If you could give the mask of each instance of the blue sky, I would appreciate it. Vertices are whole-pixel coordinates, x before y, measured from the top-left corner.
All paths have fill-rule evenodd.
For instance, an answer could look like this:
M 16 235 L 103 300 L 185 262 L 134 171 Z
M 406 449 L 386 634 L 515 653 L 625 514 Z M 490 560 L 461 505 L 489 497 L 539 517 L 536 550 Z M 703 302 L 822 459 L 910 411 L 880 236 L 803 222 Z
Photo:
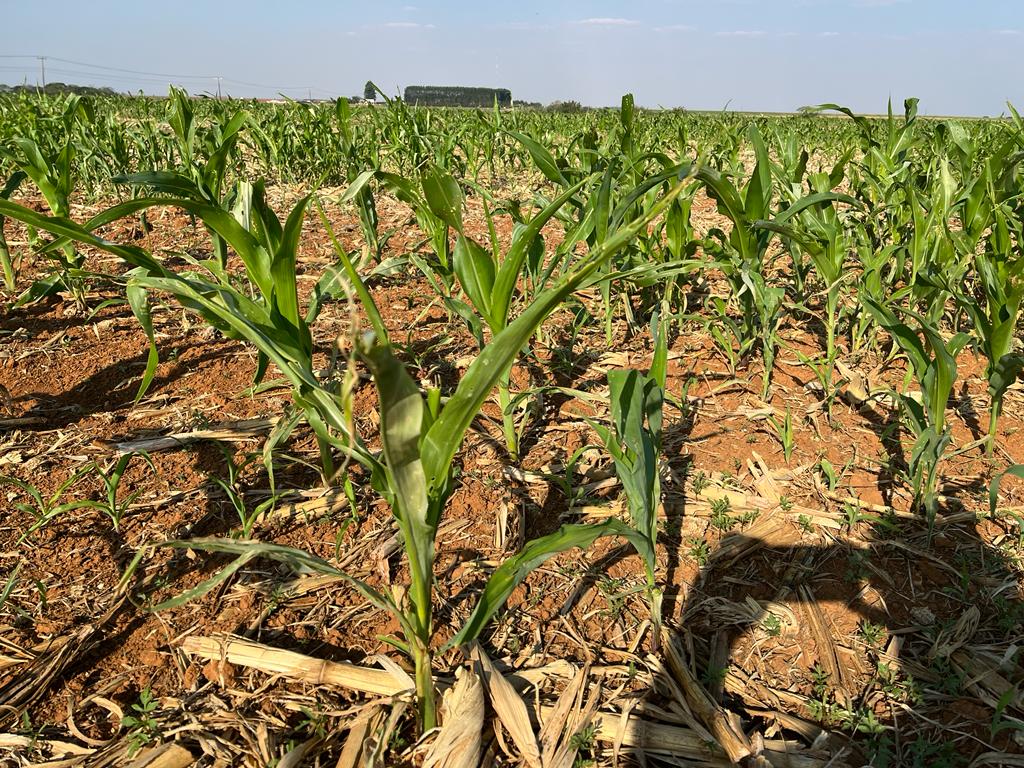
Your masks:
M 908 95 L 922 98 L 922 111 L 933 114 L 1000 114 L 1008 100 L 1024 108 L 1024 3 L 1020 0 L 661 0 L 522 0 L 515 4 L 440 0 L 413 0 L 270 2 L 266 0 L 219 0 L 158 3 L 145 0 L 52 0 L 48 3 L 0 0 L 0 16 L 7 31 L 0 46 L 0 83 L 36 82 L 40 68 L 35 56 L 47 56 L 47 79 L 161 93 L 170 79 L 197 91 L 215 91 L 218 77 L 225 92 L 240 96 L 271 96 L 280 91 L 292 97 L 354 95 L 369 78 L 390 94 L 409 84 L 462 84 L 511 88 L 515 99 L 546 102 L 573 99 L 592 105 L 612 105 L 629 90 L 641 105 L 706 109 L 791 110 L 807 104 L 836 101 L 861 111 L 882 112 L 890 95 L 898 105 Z

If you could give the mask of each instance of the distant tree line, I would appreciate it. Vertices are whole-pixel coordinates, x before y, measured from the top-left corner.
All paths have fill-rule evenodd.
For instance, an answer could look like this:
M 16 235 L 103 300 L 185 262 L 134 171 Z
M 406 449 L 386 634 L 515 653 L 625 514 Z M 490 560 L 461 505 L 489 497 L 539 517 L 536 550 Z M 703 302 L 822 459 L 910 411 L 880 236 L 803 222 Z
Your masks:
M 510 90 L 475 87 L 447 86 L 407 86 L 404 92 L 404 101 L 409 104 L 423 106 L 472 107 L 492 107 L 496 100 L 499 107 L 512 107 L 512 98 Z
M 51 82 L 42 87 L 31 85 L 19 85 L 11 86 L 0 83 L 0 93 L 27 93 L 34 94 L 40 92 L 47 94 L 69 94 L 109 96 L 117 95 L 120 93 L 109 87 L 99 87 L 70 84 L 59 82 Z

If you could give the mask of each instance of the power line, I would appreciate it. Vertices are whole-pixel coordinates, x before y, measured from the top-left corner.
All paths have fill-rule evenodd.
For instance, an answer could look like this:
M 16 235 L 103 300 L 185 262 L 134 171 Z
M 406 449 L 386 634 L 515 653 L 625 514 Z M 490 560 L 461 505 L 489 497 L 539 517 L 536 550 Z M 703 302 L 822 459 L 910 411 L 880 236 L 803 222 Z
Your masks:
M 172 74 L 128 69 L 94 64 L 86 62 L 55 57 L 50 57 L 55 61 L 94 69 L 138 75 L 166 78 L 170 78 L 180 80 L 206 80 L 215 79 L 218 75 L 192 75 Z
M 206 81 L 216 85 L 219 92 L 221 82 L 236 85 L 273 91 L 309 91 L 314 90 L 326 94 L 334 95 L 334 91 L 307 84 L 301 85 L 276 85 L 246 81 L 219 75 L 206 75 L 166 73 L 115 67 L 59 57 L 53 57 L 25 54 L 2 54 L 0 59 L 37 59 L 40 64 L 40 73 L 45 86 L 45 61 L 47 60 L 98 71 L 94 72 L 85 72 L 61 68 L 55 69 L 51 67 L 51 73 L 56 73 L 123 81 L 139 81 L 151 83 L 159 83 L 191 81 Z M 119 75 L 111 75 L 105 73 L 119 73 Z M 27 66 L 18 69 L 28 69 Z M 196 87 L 197 83 L 191 86 Z

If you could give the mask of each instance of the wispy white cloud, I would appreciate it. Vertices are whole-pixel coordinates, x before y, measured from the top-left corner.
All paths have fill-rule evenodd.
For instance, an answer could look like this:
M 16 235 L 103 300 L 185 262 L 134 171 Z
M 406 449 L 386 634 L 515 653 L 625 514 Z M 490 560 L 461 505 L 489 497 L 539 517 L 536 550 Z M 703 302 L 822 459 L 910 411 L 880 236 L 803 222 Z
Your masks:
M 492 26 L 497 29 L 512 31 L 533 31 L 550 29 L 552 25 L 531 22 L 517 21 L 510 21 L 496 24 Z
M 840 35 L 840 33 L 835 31 L 824 31 L 819 34 L 819 37 L 823 37 L 825 38 L 832 37 L 836 37 Z
M 728 30 L 726 31 L 721 31 L 716 33 L 717 36 L 722 37 L 763 37 L 768 33 L 763 30 Z
M 586 26 L 636 26 L 640 25 L 640 21 L 632 19 L 613 17 L 595 17 L 578 20 L 572 23 L 577 25 Z
M 996 34 L 1006 36 L 1016 36 L 1022 34 L 1021 30 L 1017 29 L 1001 29 L 996 31 Z
M 412 5 L 406 5 L 402 7 L 402 10 L 408 12 L 414 12 L 419 10 L 418 6 Z
M 903 4 L 909 4 L 913 0 L 853 0 L 853 4 L 858 7 L 869 8 L 873 8 L 888 7 Z
M 382 23 L 381 26 L 388 29 L 435 29 L 435 24 L 424 24 L 416 22 L 400 21 Z
M 683 32 L 694 31 L 695 27 L 685 24 L 673 24 L 654 27 L 654 31 L 660 33 Z

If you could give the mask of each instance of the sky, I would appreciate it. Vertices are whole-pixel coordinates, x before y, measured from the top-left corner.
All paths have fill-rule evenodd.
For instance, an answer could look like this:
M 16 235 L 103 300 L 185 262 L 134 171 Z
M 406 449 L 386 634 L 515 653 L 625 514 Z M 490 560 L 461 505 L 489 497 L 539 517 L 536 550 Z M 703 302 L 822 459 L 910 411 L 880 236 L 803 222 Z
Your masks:
M 36 84 L 40 77 L 40 56 L 45 57 L 46 79 L 161 94 L 172 81 L 195 92 L 268 97 L 323 98 L 361 94 L 368 78 L 391 95 L 410 85 L 465 85 L 509 88 L 517 101 L 576 100 L 591 106 L 615 105 L 629 91 L 643 107 L 791 111 L 805 105 L 836 101 L 861 112 L 883 112 L 890 96 L 898 107 L 907 96 L 918 96 L 925 114 L 994 115 L 1005 113 L 1007 100 L 1024 109 L 1024 0 L 525 0 L 512 3 L 459 0 L 291 0 L 179 0 L 170 3 L 147 0 L 0 0 L 0 18 L 6 31 L 0 43 L 0 82 Z

